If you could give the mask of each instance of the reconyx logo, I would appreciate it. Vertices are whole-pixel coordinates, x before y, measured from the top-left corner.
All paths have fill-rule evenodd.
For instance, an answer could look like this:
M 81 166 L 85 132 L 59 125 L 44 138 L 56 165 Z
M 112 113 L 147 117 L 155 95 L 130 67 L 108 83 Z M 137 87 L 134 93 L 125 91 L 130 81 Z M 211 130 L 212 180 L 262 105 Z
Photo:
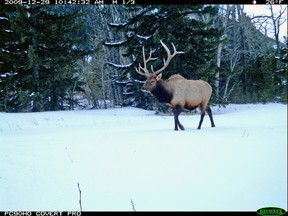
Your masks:
M 267 207 L 259 209 L 258 208 L 257 212 L 259 215 L 264 216 L 275 216 L 273 215 L 278 216 L 283 215 L 287 212 L 284 209 L 275 207 Z

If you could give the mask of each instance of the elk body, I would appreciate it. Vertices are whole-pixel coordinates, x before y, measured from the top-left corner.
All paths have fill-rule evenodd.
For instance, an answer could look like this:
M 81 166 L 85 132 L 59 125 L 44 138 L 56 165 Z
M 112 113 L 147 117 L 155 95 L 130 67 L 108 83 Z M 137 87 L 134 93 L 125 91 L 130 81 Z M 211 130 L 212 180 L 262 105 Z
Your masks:
M 172 109 L 174 114 L 174 121 L 175 125 L 174 130 L 178 130 L 178 125 L 181 130 L 185 130 L 183 126 L 180 122 L 178 118 L 181 112 L 186 111 L 193 110 L 200 106 L 201 114 L 200 121 L 198 127 L 200 130 L 206 112 L 208 113 L 211 123 L 211 127 L 215 127 L 215 126 L 211 110 L 208 104 L 212 93 L 212 89 L 210 85 L 206 82 L 202 80 L 188 80 L 178 74 L 176 75 L 172 75 L 168 80 L 161 79 L 162 75 L 162 71 L 167 67 L 173 57 L 177 54 L 180 54 L 184 52 L 177 51 L 173 43 L 172 44 L 174 51 L 172 55 L 170 51 L 166 45 L 161 41 L 160 42 L 166 51 L 168 56 L 166 60 L 164 58 L 164 66 L 155 72 L 154 73 L 153 66 L 151 66 L 152 73 L 149 72 L 147 68 L 147 63 L 152 60 L 152 61 L 158 59 L 151 56 L 153 52 L 151 49 L 148 59 L 145 58 L 145 51 L 143 46 L 143 68 L 140 63 L 139 68 L 135 68 L 137 72 L 147 78 L 141 90 L 150 93 L 157 98 L 159 102 L 163 103 L 167 103 Z

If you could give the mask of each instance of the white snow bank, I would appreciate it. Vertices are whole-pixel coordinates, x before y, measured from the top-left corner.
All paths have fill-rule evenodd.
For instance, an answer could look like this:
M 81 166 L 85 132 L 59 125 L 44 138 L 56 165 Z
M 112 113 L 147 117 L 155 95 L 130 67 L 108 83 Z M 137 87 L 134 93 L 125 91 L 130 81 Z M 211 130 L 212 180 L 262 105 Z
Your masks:
M 287 209 L 287 119 L 286 106 L 280 104 L 252 105 L 230 105 L 225 108 L 212 107 L 216 128 L 210 128 L 209 117 L 205 118 L 201 130 L 197 130 L 200 115 L 181 115 L 179 119 L 186 129 L 185 131 L 173 131 L 174 125 L 173 116 L 160 116 L 151 111 L 147 111 L 135 108 L 123 108 L 103 110 L 53 112 L 12 114 L 0 113 L 0 211 L 27 210 L 80 210 L 78 184 L 79 182 L 82 192 L 82 206 L 84 211 L 111 210 L 125 210 L 132 211 L 131 200 L 135 203 L 135 211 L 148 210 L 240 210 L 255 211 L 262 207 L 273 206 Z

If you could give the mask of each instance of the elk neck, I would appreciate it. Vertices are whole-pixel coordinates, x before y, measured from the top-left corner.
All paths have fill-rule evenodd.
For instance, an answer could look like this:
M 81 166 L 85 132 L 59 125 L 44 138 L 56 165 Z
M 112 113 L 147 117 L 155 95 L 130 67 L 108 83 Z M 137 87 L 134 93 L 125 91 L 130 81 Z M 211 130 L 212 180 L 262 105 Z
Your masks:
M 167 85 L 167 81 L 165 80 L 159 80 L 157 83 L 156 87 L 150 92 L 157 98 L 159 102 L 164 103 L 168 103 L 172 100 L 173 96 L 172 92 L 169 89 Z

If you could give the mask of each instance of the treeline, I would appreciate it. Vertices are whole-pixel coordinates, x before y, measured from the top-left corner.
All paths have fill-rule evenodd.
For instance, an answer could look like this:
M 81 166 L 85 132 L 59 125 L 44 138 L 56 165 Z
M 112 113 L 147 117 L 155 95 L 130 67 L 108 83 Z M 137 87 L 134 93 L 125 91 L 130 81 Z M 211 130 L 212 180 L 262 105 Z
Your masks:
M 243 5 L 93 5 L 0 5 L 0 111 L 11 112 L 59 110 L 81 108 L 103 108 L 119 106 L 134 106 L 152 110 L 157 105 L 154 98 L 139 91 L 145 78 L 135 72 L 135 67 L 143 61 L 142 50 L 143 45 L 148 56 L 150 49 L 154 50 L 153 57 L 160 57 L 152 63 L 155 70 L 161 67 L 166 54 L 159 42 L 161 40 L 172 49 L 171 42 L 173 42 L 178 50 L 186 53 L 176 56 L 163 73 L 164 79 L 177 72 L 189 79 L 202 79 L 208 81 L 213 87 L 212 104 L 268 102 L 287 102 L 287 37 L 285 43 L 279 37 L 279 27 L 285 15 L 284 10 L 277 14 L 271 12 L 271 16 L 254 18 L 248 17 L 243 10 Z M 264 18 L 272 20 L 275 39 L 268 38 L 267 33 L 272 28 L 262 23 Z

